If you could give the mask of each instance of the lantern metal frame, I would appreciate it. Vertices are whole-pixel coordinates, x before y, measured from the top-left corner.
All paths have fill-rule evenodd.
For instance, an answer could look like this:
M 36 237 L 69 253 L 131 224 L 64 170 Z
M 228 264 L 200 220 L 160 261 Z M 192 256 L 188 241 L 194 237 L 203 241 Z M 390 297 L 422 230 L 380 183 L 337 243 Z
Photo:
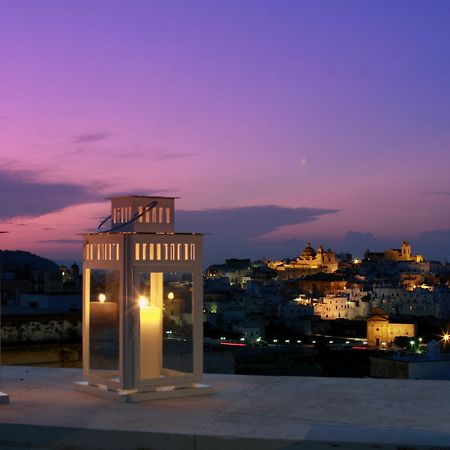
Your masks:
M 211 392 L 211 387 L 201 382 L 203 371 L 203 276 L 202 255 L 203 235 L 199 233 L 174 233 L 174 197 L 127 196 L 112 198 L 112 226 L 109 230 L 84 235 L 83 286 L 83 382 L 76 383 L 77 389 L 120 401 L 132 401 L 203 394 Z M 160 366 L 159 375 L 143 379 L 141 366 L 145 365 L 148 356 L 141 347 L 141 336 L 143 332 L 142 311 L 138 303 L 140 274 L 159 274 L 162 281 L 165 274 L 174 273 L 191 274 L 192 350 L 192 371 L 188 373 L 167 370 Z M 114 271 L 118 274 L 119 292 L 117 301 L 118 315 L 118 368 L 105 376 L 93 372 L 90 366 L 91 350 L 90 346 L 91 328 L 90 324 L 92 303 L 91 274 L 93 270 Z M 159 337 L 162 341 L 155 344 L 162 346 L 163 338 L 161 325 Z M 162 325 L 163 311 L 161 302 L 159 316 Z

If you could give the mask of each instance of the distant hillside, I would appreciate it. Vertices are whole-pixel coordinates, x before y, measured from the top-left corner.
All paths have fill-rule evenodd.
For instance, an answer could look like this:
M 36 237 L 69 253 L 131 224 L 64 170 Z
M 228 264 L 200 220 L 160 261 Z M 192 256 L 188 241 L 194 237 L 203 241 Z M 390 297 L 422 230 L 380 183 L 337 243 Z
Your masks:
M 36 255 L 29 252 L 18 250 L 14 251 L 6 250 L 0 250 L 0 263 L 3 269 L 3 270 L 21 266 L 27 266 L 31 269 L 36 270 L 58 270 L 58 265 L 54 262 Z

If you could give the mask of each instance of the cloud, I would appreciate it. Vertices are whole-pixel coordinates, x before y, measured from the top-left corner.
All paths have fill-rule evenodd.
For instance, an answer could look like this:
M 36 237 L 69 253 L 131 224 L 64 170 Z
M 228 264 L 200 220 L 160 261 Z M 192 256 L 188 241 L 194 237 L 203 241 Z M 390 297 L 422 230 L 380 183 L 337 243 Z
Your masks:
M 255 206 L 221 209 L 213 209 L 194 211 L 176 211 L 176 231 L 202 232 L 207 233 L 205 240 L 205 263 L 208 264 L 220 262 L 227 258 L 236 257 L 242 258 L 247 257 L 255 259 L 269 256 L 268 243 L 263 239 L 254 239 L 257 237 L 273 231 L 281 226 L 306 223 L 317 220 L 321 215 L 334 214 L 337 210 L 314 208 L 287 208 L 278 206 L 269 205 L 265 206 Z M 292 249 L 289 254 L 297 252 L 297 248 Z M 285 251 L 289 250 L 287 246 L 283 246 Z
M 384 244 L 379 241 L 372 233 L 368 232 L 349 231 L 345 236 L 341 243 L 338 244 L 340 251 L 346 252 L 350 253 L 355 256 L 363 256 L 365 252 L 369 249 L 372 251 L 382 251 L 385 249 Z
M 417 238 L 410 243 L 413 247 L 413 252 L 423 255 L 427 259 L 445 261 L 450 261 L 450 229 L 446 229 L 442 230 L 432 230 L 420 233 Z
M 105 155 L 109 157 L 122 159 L 123 158 L 149 158 L 152 162 L 159 161 L 169 161 L 179 159 L 190 158 L 195 157 L 201 154 L 197 152 L 175 152 L 167 151 L 163 149 L 149 149 L 148 151 L 142 150 L 134 150 L 115 152 L 111 152 Z
M 91 133 L 81 134 L 75 137 L 75 138 L 74 142 L 77 144 L 88 143 L 100 141 L 107 139 L 113 135 L 111 133 L 103 132 L 98 132 L 96 133 Z
M 424 195 L 443 196 L 450 196 L 450 192 L 442 191 L 438 191 L 436 192 L 425 192 Z
M 171 160 L 178 159 L 189 158 L 194 157 L 199 155 L 199 153 L 191 152 L 168 152 L 164 153 L 150 153 L 150 154 L 154 160 L 161 161 Z
M 126 196 L 158 196 L 165 195 L 169 196 L 173 195 L 176 190 L 171 188 L 149 189 L 148 186 L 144 188 L 131 188 L 130 190 L 122 191 L 112 191 L 114 192 L 109 191 L 106 197 L 109 198 L 113 197 Z
M 95 201 L 102 200 L 104 196 L 90 192 L 89 187 L 83 185 L 68 183 L 54 183 L 42 182 L 34 179 L 34 175 L 30 172 L 16 170 L 0 169 L 0 220 L 5 220 L 17 217 L 35 217 L 61 210 L 66 207 Z
M 47 240 L 40 240 L 36 241 L 36 243 L 40 243 L 57 244 L 75 244 L 80 245 L 81 241 L 81 239 L 51 239 Z

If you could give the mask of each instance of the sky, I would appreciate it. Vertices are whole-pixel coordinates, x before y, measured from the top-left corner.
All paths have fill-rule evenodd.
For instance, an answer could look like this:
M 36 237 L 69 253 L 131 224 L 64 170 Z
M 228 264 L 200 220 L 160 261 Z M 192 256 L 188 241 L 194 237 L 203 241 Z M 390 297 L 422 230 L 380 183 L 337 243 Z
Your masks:
M 291 0 L 144 1 L 90 0 L 4 0 L 0 2 L 0 231 L 0 248 L 26 250 L 59 261 L 81 260 L 81 233 L 92 231 L 109 210 L 108 197 L 124 194 L 177 196 L 176 230 L 205 232 L 206 263 L 220 262 L 229 257 L 295 257 L 308 242 L 361 256 L 365 249 L 378 250 L 399 246 L 407 238 L 414 252 L 431 259 L 450 260 L 450 26 L 450 4 L 447 0 L 313 1 Z

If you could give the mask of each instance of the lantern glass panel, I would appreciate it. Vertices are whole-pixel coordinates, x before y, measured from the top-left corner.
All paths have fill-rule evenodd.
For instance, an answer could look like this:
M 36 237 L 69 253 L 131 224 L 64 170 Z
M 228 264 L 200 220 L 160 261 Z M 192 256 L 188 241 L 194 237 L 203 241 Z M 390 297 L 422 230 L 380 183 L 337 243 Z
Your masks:
M 192 293 L 193 286 L 192 273 L 186 273 L 140 272 L 137 296 L 140 312 L 140 376 L 142 380 L 168 376 L 187 375 L 193 373 L 193 348 Z
M 163 367 L 166 371 L 170 371 L 170 375 L 183 375 L 193 373 L 193 317 L 192 313 L 193 293 L 192 273 L 164 273 L 164 295 L 163 328 L 164 335 L 163 346 Z
M 89 302 L 89 365 L 91 374 L 100 377 L 111 380 L 118 376 L 119 364 L 119 283 L 120 279 L 118 270 L 105 270 L 93 269 L 90 271 Z

